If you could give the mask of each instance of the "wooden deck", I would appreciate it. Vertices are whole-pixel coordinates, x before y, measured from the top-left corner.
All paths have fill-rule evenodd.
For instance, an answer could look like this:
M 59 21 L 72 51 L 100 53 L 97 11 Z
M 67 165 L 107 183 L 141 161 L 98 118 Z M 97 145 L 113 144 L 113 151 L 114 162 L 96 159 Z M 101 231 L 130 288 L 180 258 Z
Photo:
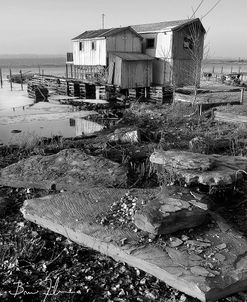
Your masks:
M 164 242 L 163 247 L 147 240 L 141 243 L 141 232 L 135 232 L 126 226 L 104 225 L 98 223 L 97 217 L 107 212 L 114 201 L 118 201 L 127 191 L 123 189 L 112 189 L 94 188 L 92 189 L 82 189 L 80 193 L 62 193 L 26 201 L 21 211 L 26 219 L 65 236 L 73 241 L 91 248 L 107 255 L 119 261 L 125 262 L 151 274 L 175 288 L 202 301 L 215 300 L 245 289 L 247 282 L 247 241 L 242 235 L 235 232 L 228 225 L 212 221 L 208 225 L 192 234 L 190 233 L 190 238 L 177 248 L 171 247 L 169 240 Z M 144 198 L 149 199 L 151 191 L 137 190 L 130 191 L 132 195 L 137 197 L 139 203 Z

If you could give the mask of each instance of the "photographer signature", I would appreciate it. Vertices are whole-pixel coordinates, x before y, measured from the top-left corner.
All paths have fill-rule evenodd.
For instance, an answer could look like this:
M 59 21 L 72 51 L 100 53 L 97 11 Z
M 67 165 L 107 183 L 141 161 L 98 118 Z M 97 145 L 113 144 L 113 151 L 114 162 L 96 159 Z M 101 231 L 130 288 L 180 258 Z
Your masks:
M 49 287 L 45 293 L 43 293 L 44 297 L 43 302 L 45 302 L 48 296 L 56 296 L 60 294 L 75 294 L 79 292 L 66 291 L 62 291 L 58 290 L 57 291 L 59 283 L 59 279 L 58 277 L 55 281 L 54 287 L 51 279 L 47 279 L 41 282 L 41 285 L 45 285 Z M 11 292 L 10 290 L 9 294 L 13 295 L 15 297 L 22 294 L 25 295 L 36 295 L 40 292 L 38 291 L 33 292 L 29 291 L 26 291 L 24 287 L 24 284 L 20 281 L 14 284 L 18 284 L 17 285 L 15 292 Z

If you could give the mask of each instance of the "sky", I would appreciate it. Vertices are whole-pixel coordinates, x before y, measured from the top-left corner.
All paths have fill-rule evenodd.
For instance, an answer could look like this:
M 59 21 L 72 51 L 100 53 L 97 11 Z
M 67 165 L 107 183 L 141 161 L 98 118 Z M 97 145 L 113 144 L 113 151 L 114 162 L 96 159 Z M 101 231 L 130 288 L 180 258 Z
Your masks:
M 102 28 L 102 14 L 105 14 L 105 28 L 147 23 L 151 23 L 164 21 L 185 19 L 190 17 L 201 1 L 202 0 L 154 0 L 150 1 L 144 0 L 27 0 L 0 0 L 0 54 L 64 54 L 71 51 L 72 47 L 71 39 L 86 30 Z M 223 0 L 206 16 L 202 20 L 203 25 L 207 31 L 206 44 L 209 51 L 208 56 L 213 57 L 240 58 L 247 59 L 247 20 L 246 16 L 247 6 L 247 0 Z M 198 10 L 195 16 L 200 18 L 204 16 L 213 6 L 218 0 L 204 0 L 204 2 Z

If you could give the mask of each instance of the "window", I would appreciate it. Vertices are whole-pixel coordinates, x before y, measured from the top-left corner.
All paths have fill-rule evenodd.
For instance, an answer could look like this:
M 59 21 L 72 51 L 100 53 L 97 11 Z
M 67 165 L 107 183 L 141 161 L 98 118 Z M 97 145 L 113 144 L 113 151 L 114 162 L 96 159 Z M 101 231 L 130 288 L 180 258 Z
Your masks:
M 147 39 L 146 42 L 146 48 L 154 48 L 155 40 L 154 38 L 150 39 Z
M 188 36 L 187 35 L 184 39 L 183 46 L 184 49 L 188 49 L 193 50 L 193 42 L 192 37 Z
M 82 51 L 84 50 L 84 43 L 83 42 L 79 42 L 79 50 Z
M 93 41 L 91 45 L 91 49 L 94 50 L 96 50 L 96 42 Z

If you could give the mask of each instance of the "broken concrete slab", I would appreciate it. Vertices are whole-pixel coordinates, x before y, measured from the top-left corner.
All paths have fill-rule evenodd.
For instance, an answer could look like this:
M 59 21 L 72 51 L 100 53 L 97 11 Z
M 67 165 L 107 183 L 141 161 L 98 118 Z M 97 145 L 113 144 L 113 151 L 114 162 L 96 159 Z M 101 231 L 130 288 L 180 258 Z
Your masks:
M 156 151 L 151 155 L 150 160 L 156 168 L 160 176 L 167 174 L 175 176 L 177 180 L 182 181 L 188 185 L 200 184 L 208 186 L 229 185 L 235 184 L 236 180 L 241 179 L 247 167 L 247 158 L 243 157 L 224 156 L 213 154 L 215 155 L 208 155 L 182 151 L 168 151 Z M 204 157 L 207 163 L 206 167 L 202 165 L 200 170 L 200 160 L 198 163 L 198 168 L 196 168 L 196 164 L 193 160 L 197 158 L 203 160 Z M 212 164 L 210 168 L 206 169 L 208 167 L 210 162 Z M 179 164 L 183 158 L 184 163 Z M 191 168 L 189 168 L 190 162 L 191 164 Z M 177 155 L 178 159 L 175 159 Z
M 138 129 L 134 129 L 129 127 L 125 127 L 123 128 L 119 128 L 114 131 L 114 134 L 110 135 L 109 137 L 109 141 L 119 142 L 126 143 L 136 143 L 140 141 L 140 133 Z
M 23 187 L 49 189 L 54 186 L 59 190 L 79 190 L 84 187 L 94 186 L 117 187 L 122 187 L 126 185 L 127 179 L 127 168 L 117 163 L 102 157 L 97 157 L 88 155 L 77 149 L 65 149 L 54 155 L 46 156 L 37 155 L 20 161 L 5 168 L 0 171 L 0 184 L 15 187 Z
M 155 235 L 164 234 L 169 234 L 181 230 L 195 227 L 202 224 L 206 222 L 208 212 L 195 205 L 195 200 L 191 204 L 190 200 L 182 199 L 181 196 L 177 195 L 176 198 L 168 196 L 163 194 L 152 200 L 148 204 L 143 206 L 135 213 L 134 218 L 134 222 L 137 227 L 142 230 Z M 193 200 L 193 198 L 190 194 L 190 199 Z
M 215 162 L 213 158 L 211 158 L 206 155 L 198 153 L 194 153 L 185 151 L 156 151 L 151 154 L 150 159 L 151 162 L 157 164 L 171 167 L 172 168 L 178 169 L 189 170 L 204 171 L 211 170 L 215 164 Z
M 104 225 L 97 223 L 97 215 L 106 212 L 114 201 L 118 200 L 125 191 L 107 188 L 101 189 L 96 188 L 92 190 L 85 190 L 78 193 L 62 193 L 26 201 L 22 209 L 22 213 L 26 219 L 31 221 L 60 234 L 79 244 L 87 246 L 105 254 L 117 260 L 125 262 L 151 274 L 175 288 L 202 301 L 215 300 L 246 289 L 247 280 L 247 243 L 246 238 L 231 232 L 229 228 L 227 232 L 222 232 L 214 222 L 194 234 L 190 232 L 189 239 L 185 238 L 182 244 L 174 248 L 170 247 L 168 242 L 164 242 L 165 248 L 161 248 L 158 244 L 146 242 L 141 244 L 139 234 L 127 228 L 110 225 Z M 223 244 L 227 247 L 221 249 L 217 248 Z

